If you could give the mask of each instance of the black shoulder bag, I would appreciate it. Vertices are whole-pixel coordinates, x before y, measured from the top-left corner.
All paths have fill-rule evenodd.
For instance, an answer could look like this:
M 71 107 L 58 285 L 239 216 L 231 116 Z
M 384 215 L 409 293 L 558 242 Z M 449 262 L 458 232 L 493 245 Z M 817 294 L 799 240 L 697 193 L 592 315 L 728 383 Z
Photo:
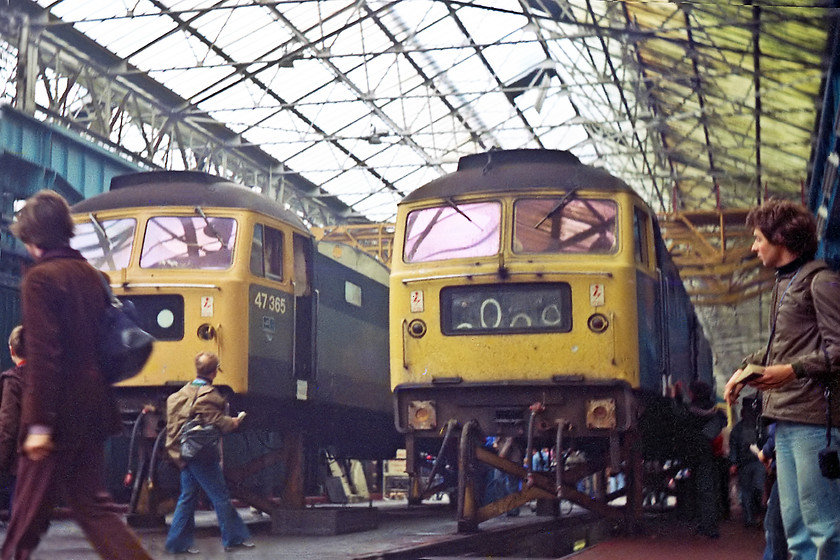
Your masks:
M 831 447 L 831 428 L 832 424 L 831 417 L 831 389 L 827 384 L 824 392 L 826 400 L 826 447 L 820 451 L 818 455 L 819 465 L 822 475 L 826 478 L 831 479 L 836 479 L 840 478 L 840 458 L 837 450 Z
M 825 380 L 824 393 L 826 404 L 826 447 L 819 452 L 818 456 L 819 466 L 822 474 L 825 478 L 832 479 L 836 479 L 840 478 L 840 458 L 836 449 L 832 448 L 831 435 L 832 422 L 831 403 L 831 379 Z M 822 347 L 826 362 L 827 370 L 830 370 L 830 362 L 824 340 L 822 341 Z
M 220 430 L 215 425 L 202 425 L 194 410 L 195 404 L 201 388 L 199 387 L 194 397 L 190 407 L 190 417 L 184 424 L 179 433 L 180 453 L 181 457 L 185 462 L 193 459 L 207 449 L 218 444 L 221 434 Z
M 106 279 L 100 273 L 100 278 L 108 296 L 108 302 L 100 319 L 99 354 L 100 368 L 105 379 L 110 385 L 130 378 L 139 373 L 149 358 L 155 338 L 138 326 L 134 306 L 129 302 L 122 303 L 113 293 Z

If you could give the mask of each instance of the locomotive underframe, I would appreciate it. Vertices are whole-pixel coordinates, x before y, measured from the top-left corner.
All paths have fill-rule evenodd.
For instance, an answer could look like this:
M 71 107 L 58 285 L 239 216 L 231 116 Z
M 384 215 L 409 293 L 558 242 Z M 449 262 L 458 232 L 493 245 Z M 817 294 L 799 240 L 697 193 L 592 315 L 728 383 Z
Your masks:
M 526 434 L 532 409 L 535 405 L 540 409 L 534 425 L 538 433 L 553 433 L 556 425 L 561 422 L 565 424 L 570 435 L 576 437 L 608 437 L 610 433 L 627 431 L 636 425 L 637 406 L 634 392 L 626 382 L 613 380 L 593 381 L 581 378 L 568 381 L 564 378 L 556 381 L 480 383 L 454 383 L 402 385 L 394 389 L 397 427 L 401 432 L 420 437 L 435 437 L 448 420 L 455 420 L 462 424 L 475 419 L 484 434 L 502 436 L 522 436 Z M 434 419 L 425 430 L 412 427 L 411 411 L 417 409 L 417 403 L 428 403 L 434 410 Z M 598 412 L 605 413 L 607 417 L 599 417 Z M 599 411 L 599 405 L 607 409 Z
M 228 397 L 231 412 L 248 411 L 247 421 L 242 429 L 224 439 L 224 449 L 236 454 L 236 460 L 225 461 L 225 474 L 232 496 L 266 513 L 305 508 L 306 492 L 321 482 L 320 459 L 323 449 L 340 458 L 367 459 L 393 456 L 401 441 L 394 429 L 393 437 L 366 438 L 358 435 L 372 433 L 379 427 L 391 424 L 389 414 L 343 408 L 320 402 L 293 402 L 236 394 L 227 386 L 221 385 L 217 387 Z M 125 452 L 127 456 L 127 475 L 118 471 L 123 465 L 111 464 L 110 486 L 126 485 L 126 489 L 118 488 L 116 493 L 127 494 L 129 521 L 135 525 L 160 525 L 163 521 L 163 512 L 172 510 L 178 490 L 178 477 L 171 474 L 175 466 L 168 461 L 164 447 L 165 431 L 165 401 L 180 385 L 154 387 L 116 387 L 120 413 L 131 437 L 127 449 L 115 443 L 111 453 Z M 279 473 L 282 479 L 274 490 L 260 487 L 266 480 L 266 470 Z M 353 417 L 350 423 L 323 422 L 325 418 L 343 417 Z
M 642 457 L 638 434 L 638 399 L 630 385 L 620 381 L 593 381 L 573 378 L 548 382 L 424 385 L 400 386 L 395 391 L 397 428 L 406 433 L 407 468 L 411 481 L 409 500 L 416 503 L 454 484 L 451 468 L 457 458 L 458 524 L 460 532 L 473 532 L 481 522 L 518 507 L 534 499 L 550 501 L 555 512 L 560 499 L 571 501 L 600 515 L 618 520 L 631 527 L 641 519 Z M 488 468 L 495 468 L 520 482 L 519 490 L 490 503 L 483 503 L 483 478 Z M 544 447 L 581 452 L 579 462 L 566 461 L 564 453 L 553 473 L 536 471 L 530 461 L 531 451 Z M 526 461 L 511 461 L 485 448 L 484 438 L 489 435 L 516 439 Z M 606 474 L 620 471 L 626 474 L 626 485 L 612 496 L 606 493 Z M 430 471 L 422 474 L 418 459 L 420 452 L 434 447 L 441 445 Z M 589 476 L 596 481 L 596 496 L 580 492 L 576 483 Z M 428 428 L 415 430 L 417 421 L 411 414 L 421 415 Z M 610 504 L 621 497 L 626 498 L 617 505 Z M 451 472 L 445 473 L 448 460 Z

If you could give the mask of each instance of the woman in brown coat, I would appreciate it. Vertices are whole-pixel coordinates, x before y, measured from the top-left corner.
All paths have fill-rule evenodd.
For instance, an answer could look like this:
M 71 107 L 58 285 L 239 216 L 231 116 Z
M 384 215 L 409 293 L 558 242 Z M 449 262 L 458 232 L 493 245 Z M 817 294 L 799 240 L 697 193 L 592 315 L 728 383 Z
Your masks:
M 101 557 L 111 559 L 147 559 L 151 558 L 121 518 L 95 497 L 102 488 L 105 439 L 121 429 L 116 405 L 100 372 L 97 357 L 98 324 L 107 299 L 99 272 L 68 244 L 74 227 L 66 200 L 53 191 L 40 191 L 27 200 L 11 229 L 36 261 L 26 272 L 21 286 L 22 316 L 27 348 L 27 381 L 24 389 L 21 413 L 22 450 L 11 518 L 2 550 L 2 559 L 25 559 L 30 557 L 47 529 L 51 512 L 59 496 L 73 511 L 75 519 Z

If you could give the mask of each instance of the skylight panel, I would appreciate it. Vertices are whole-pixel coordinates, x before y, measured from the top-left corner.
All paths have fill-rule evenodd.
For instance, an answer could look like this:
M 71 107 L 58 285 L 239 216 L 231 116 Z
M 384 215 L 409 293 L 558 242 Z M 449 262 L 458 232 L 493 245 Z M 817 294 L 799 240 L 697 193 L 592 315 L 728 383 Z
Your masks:
M 287 161 L 290 168 L 298 170 L 305 170 L 304 174 L 307 178 L 320 185 L 339 172 L 351 166 L 344 163 L 347 159 L 347 155 L 328 142 L 321 142 L 310 145 L 302 151 L 296 154 Z M 311 173 L 318 173 L 317 178 Z
M 321 88 L 326 84 L 332 84 L 334 80 L 334 75 L 318 61 L 311 59 L 296 60 L 292 67 L 274 66 L 255 75 L 257 79 L 268 84 L 286 101 L 293 102 L 304 98 L 312 92 Z M 333 88 L 329 90 L 336 93 L 341 100 L 342 93 Z
M 541 134 L 541 139 L 546 148 L 552 149 L 571 150 L 589 138 L 586 132 L 581 126 L 558 126 L 551 127 Z M 573 150 L 578 155 L 578 149 Z
M 321 0 L 317 2 L 295 2 L 283 4 L 278 7 L 282 9 L 282 17 L 293 22 L 299 31 L 306 33 L 307 38 L 314 41 L 346 27 L 359 19 L 360 5 L 356 3 L 350 3 L 345 0 Z M 267 8 L 271 12 L 277 12 L 278 8 Z
M 387 149 L 383 150 L 369 158 L 365 161 L 367 165 L 378 170 L 385 170 L 384 172 L 389 179 L 395 180 L 407 172 L 406 167 L 412 167 L 426 164 L 427 160 L 414 149 L 402 142 L 387 142 Z
M 370 220 L 374 222 L 393 222 L 395 219 L 395 209 L 397 204 L 401 198 L 395 194 L 383 193 L 376 193 L 359 206 L 364 208 L 363 214 Z
M 194 36 L 179 32 L 175 32 L 159 38 L 152 36 L 146 39 L 156 39 L 127 60 L 132 64 L 144 70 L 166 69 L 172 65 L 172 61 L 176 56 L 180 67 L 200 67 L 206 64 L 210 66 L 218 66 L 224 62 L 209 47 Z
M 149 16 L 137 19 L 125 18 L 120 18 L 98 22 L 82 22 L 75 25 L 78 30 L 97 42 L 103 45 L 115 54 L 123 58 L 127 58 L 134 53 L 175 29 L 176 24 L 168 18 L 156 16 Z M 147 66 L 142 69 L 147 69 L 155 66 Z M 137 24 L 142 21 L 142 26 Z
M 264 8 L 253 6 L 229 11 L 222 10 L 211 12 L 197 19 L 194 24 L 206 38 L 236 61 L 244 63 L 263 60 L 264 55 L 268 54 L 267 58 L 278 58 L 283 52 L 272 52 L 276 48 L 290 41 L 293 37 L 284 26 L 267 18 Z
M 188 98 L 196 92 L 196 87 L 202 87 L 207 84 L 212 84 L 224 79 L 230 75 L 230 70 L 224 67 L 212 66 L 211 67 L 175 68 L 163 68 L 159 70 L 151 70 L 148 72 L 150 76 L 170 89 L 184 97 Z
M 329 134 L 342 130 L 349 125 L 358 121 L 369 114 L 370 110 L 362 103 L 350 103 L 340 104 L 322 103 L 324 104 L 309 105 L 300 109 L 312 121 L 320 123 L 321 128 Z
M 345 53 L 356 54 L 364 52 L 375 53 L 382 52 L 393 46 L 393 42 L 377 23 L 371 18 L 357 20 L 351 25 L 330 37 L 325 43 L 332 54 L 339 53 Z
M 410 2 L 396 2 L 389 11 L 382 13 L 382 19 L 400 44 L 417 46 L 418 44 L 429 45 L 437 43 L 447 38 L 451 41 L 464 35 L 455 28 L 434 27 L 449 18 L 449 11 L 445 3 L 432 0 L 414 0 Z M 435 32 L 449 32 L 451 35 L 436 36 Z
M 66 0 L 62 2 L 56 2 L 48 0 L 38 0 L 38 4 L 45 8 L 50 7 L 51 12 L 56 16 L 65 21 L 70 22 L 74 22 L 87 19 L 99 19 L 122 16 L 126 15 L 127 10 L 122 2 L 117 3 L 106 0 Z

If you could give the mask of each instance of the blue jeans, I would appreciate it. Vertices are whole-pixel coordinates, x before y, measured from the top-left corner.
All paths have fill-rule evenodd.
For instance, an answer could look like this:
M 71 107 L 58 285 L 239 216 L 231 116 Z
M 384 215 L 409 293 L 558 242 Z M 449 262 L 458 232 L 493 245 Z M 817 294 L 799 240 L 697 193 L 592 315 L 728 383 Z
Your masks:
M 166 550 L 171 553 L 182 553 L 194 545 L 195 520 L 194 515 L 200 490 L 203 489 L 211 502 L 216 514 L 221 534 L 223 546 L 227 547 L 239 545 L 250 537 L 249 531 L 232 504 L 217 455 L 210 453 L 208 457 L 199 457 L 189 462 L 181 472 L 180 482 L 181 490 L 165 545 Z
M 821 474 L 818 463 L 818 453 L 825 445 L 825 426 L 779 421 L 776 430 L 776 448 L 777 482 L 783 522 L 789 550 L 793 560 L 835 560 L 840 558 L 840 480 L 825 479 Z M 832 444 L 836 447 L 840 438 L 840 429 L 834 428 L 832 432 Z

